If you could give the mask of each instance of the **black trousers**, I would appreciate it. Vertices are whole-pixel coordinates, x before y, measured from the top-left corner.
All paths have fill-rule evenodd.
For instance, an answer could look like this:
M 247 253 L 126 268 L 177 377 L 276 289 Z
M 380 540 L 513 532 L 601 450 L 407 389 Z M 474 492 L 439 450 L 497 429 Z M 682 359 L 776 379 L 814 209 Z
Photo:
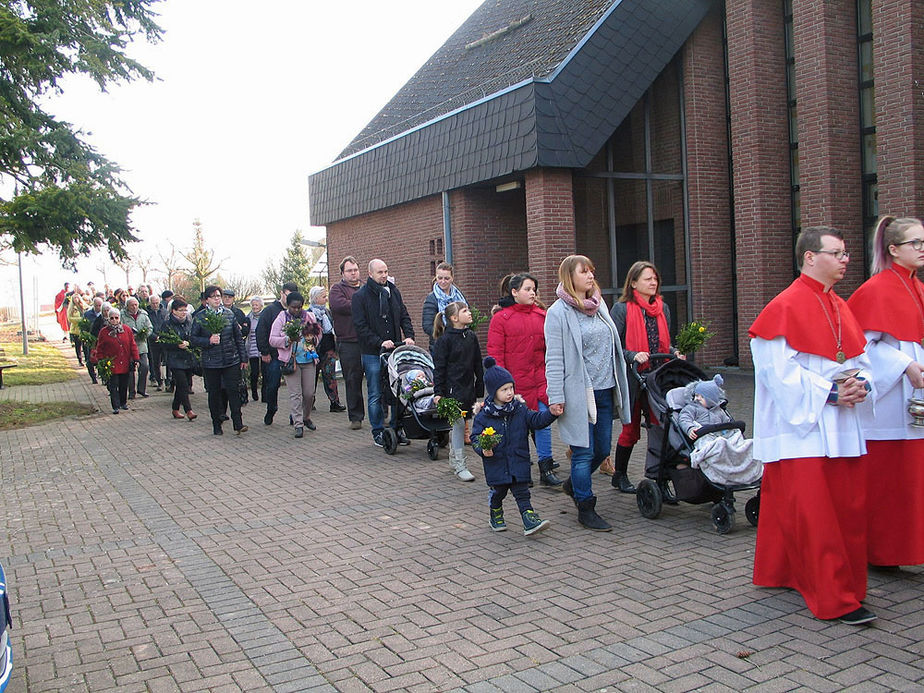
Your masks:
M 363 421 L 365 414 L 362 386 L 364 372 L 361 349 L 357 342 L 341 342 L 339 344 L 339 353 L 341 369 L 343 375 L 346 392 L 346 404 L 350 421 Z
M 491 486 L 490 497 L 490 507 L 494 508 L 498 508 L 502 507 L 502 503 L 509 490 L 515 498 L 520 514 L 528 510 L 532 510 L 531 501 L 531 496 L 527 482 L 516 481 L 516 483 Z
M 192 377 L 192 371 L 187 369 L 173 369 L 175 387 L 172 408 L 175 411 L 179 411 L 181 407 L 186 412 L 191 411 L 191 406 L 189 398 L 189 394 Z
M 239 390 L 241 374 L 240 363 L 224 368 L 203 368 L 203 375 L 208 393 L 208 404 L 213 426 L 220 427 L 224 408 L 222 396 L 224 392 L 226 397 L 234 430 L 239 430 L 242 426 L 241 403 Z M 174 376 L 176 384 L 176 374 Z
M 127 405 L 128 389 L 131 373 L 111 374 L 108 385 L 112 409 L 116 410 L 123 406 Z
M 162 386 L 163 382 L 161 367 L 164 355 L 162 345 L 152 338 L 149 342 L 149 365 L 150 371 L 149 375 L 151 379 L 158 387 Z
M 261 380 L 260 376 L 266 368 L 260 357 L 249 357 L 250 375 L 250 391 L 255 402 L 258 396 L 258 385 Z

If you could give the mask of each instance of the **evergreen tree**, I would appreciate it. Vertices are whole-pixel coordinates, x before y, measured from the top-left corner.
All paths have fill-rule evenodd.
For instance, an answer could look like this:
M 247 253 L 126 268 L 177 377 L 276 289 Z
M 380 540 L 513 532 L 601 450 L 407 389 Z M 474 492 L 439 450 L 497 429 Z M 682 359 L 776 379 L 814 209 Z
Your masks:
M 284 255 L 278 265 L 270 262 L 261 274 L 266 283 L 267 289 L 276 294 L 280 293 L 283 282 L 294 281 L 306 298 L 310 287 L 318 283 L 318 277 L 311 274 L 312 268 L 323 250 L 319 248 L 309 250 L 303 243 L 303 236 L 301 230 L 296 230 Z
M 125 54 L 125 47 L 139 35 L 150 41 L 158 41 L 163 30 L 154 22 L 151 7 L 158 0 L 93 0 L 89 2 L 62 2 L 58 0 L 0 0 L 0 190 L 16 190 L 13 194 L 0 195 L 0 246 L 37 254 L 43 245 L 56 249 L 65 265 L 73 266 L 76 257 L 104 247 L 113 258 L 125 257 L 124 244 L 137 240 L 128 215 L 141 201 L 129 193 L 120 178 L 120 169 L 82 139 L 80 131 L 45 112 L 37 102 L 49 92 L 61 91 L 59 83 L 65 75 L 86 74 L 104 90 L 107 84 L 140 78 L 152 80 L 152 73 Z

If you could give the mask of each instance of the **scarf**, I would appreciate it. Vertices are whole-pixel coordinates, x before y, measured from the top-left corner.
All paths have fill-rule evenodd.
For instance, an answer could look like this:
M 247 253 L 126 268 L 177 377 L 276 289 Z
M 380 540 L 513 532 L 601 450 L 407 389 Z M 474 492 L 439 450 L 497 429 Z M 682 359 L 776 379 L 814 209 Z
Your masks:
M 502 406 L 498 406 L 495 402 L 492 397 L 485 402 L 484 409 L 488 414 L 502 419 L 504 415 L 513 412 L 517 404 L 518 400 L 514 399 Z
M 560 282 L 556 290 L 556 295 L 565 303 L 575 309 L 589 316 L 595 316 L 602 302 L 602 298 L 599 290 L 596 290 L 593 296 L 589 298 L 584 298 L 580 303 L 571 295 L 564 290 L 563 286 Z
M 658 344 L 656 353 L 670 353 L 670 341 L 669 330 L 663 308 L 663 298 L 659 295 L 655 296 L 654 302 L 650 302 L 636 290 L 633 291 L 635 302 L 626 302 L 627 309 L 625 346 L 627 350 L 638 352 L 650 352 L 650 348 L 644 314 L 656 319 L 658 330 Z
M 457 302 L 467 303 L 465 297 L 453 283 L 450 287 L 450 291 L 447 295 L 435 283 L 432 294 L 436 299 L 438 308 L 437 313 L 443 313 L 450 303 Z M 444 315 L 443 320 L 444 325 L 448 324 Z
M 333 328 L 330 319 L 324 306 L 317 304 L 310 304 L 309 309 L 317 323 L 321 325 L 322 331 L 325 334 L 332 332 Z
M 122 323 L 118 323 L 120 324 L 114 326 L 108 325 L 109 332 L 111 336 L 116 337 L 124 331 L 124 327 Z

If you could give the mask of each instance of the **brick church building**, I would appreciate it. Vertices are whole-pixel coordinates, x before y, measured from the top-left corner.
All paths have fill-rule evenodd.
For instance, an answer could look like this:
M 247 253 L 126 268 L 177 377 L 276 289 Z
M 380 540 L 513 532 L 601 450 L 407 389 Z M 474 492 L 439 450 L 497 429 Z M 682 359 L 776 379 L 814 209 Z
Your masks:
M 486 312 L 498 297 L 498 280 L 509 271 L 528 269 L 539 278 L 541 298 L 552 303 L 560 259 L 576 251 L 593 259 L 608 303 L 618 294 L 627 269 L 637 259 L 652 259 L 663 273 L 663 293 L 678 323 L 704 319 L 717 334 L 697 360 L 711 366 L 733 359 L 749 364 L 747 328 L 764 304 L 794 278 L 794 238 L 802 226 L 829 224 L 845 231 L 852 262 L 839 291 L 845 297 L 869 275 L 869 234 L 879 213 L 924 216 L 924 1 L 905 0 L 488 0 L 463 24 L 330 165 L 310 178 L 311 223 L 326 226 L 332 282 L 339 280 L 338 259 L 353 253 L 363 266 L 372 256 L 384 258 L 401 289 L 417 328 L 436 264 L 445 258 L 454 265 L 456 282 L 474 305 Z

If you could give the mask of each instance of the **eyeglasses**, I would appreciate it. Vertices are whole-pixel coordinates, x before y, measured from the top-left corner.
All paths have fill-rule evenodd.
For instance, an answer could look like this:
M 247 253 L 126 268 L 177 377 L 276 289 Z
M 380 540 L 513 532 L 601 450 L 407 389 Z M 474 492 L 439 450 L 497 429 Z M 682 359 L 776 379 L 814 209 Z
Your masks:
M 115 317 L 109 317 L 108 320 L 111 321 L 117 321 L 121 318 Z
M 827 254 L 832 255 L 837 261 L 848 260 L 850 256 L 848 251 L 844 250 L 817 250 L 812 252 L 816 253 Z
M 918 251 L 922 250 L 924 247 L 924 239 L 914 239 L 894 244 L 892 245 L 899 246 L 910 244 L 913 250 Z

